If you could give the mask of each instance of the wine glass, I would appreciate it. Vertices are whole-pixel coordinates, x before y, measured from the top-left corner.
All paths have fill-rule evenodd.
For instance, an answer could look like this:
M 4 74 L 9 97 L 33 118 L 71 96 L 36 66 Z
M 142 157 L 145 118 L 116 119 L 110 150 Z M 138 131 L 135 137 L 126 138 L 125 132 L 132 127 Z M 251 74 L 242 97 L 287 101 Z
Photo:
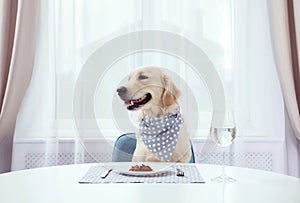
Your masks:
M 235 138 L 236 136 L 236 127 L 234 114 L 233 110 L 228 109 L 230 110 L 222 111 L 224 112 L 218 111 L 214 112 L 213 120 L 212 121 L 210 131 L 210 135 L 213 140 L 218 146 L 222 148 L 222 174 L 212 179 L 213 182 L 226 183 L 233 182 L 237 181 L 235 179 L 230 177 L 226 175 L 224 166 L 225 164 L 224 155 L 225 157 L 225 151 L 226 147 L 230 146 Z

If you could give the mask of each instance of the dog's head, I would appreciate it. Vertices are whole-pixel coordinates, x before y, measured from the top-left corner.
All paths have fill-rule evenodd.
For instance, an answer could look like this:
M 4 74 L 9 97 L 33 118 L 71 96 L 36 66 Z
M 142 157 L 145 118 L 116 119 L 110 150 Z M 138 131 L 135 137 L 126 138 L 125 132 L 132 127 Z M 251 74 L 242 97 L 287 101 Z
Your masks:
M 180 94 L 180 92 L 171 79 L 158 68 L 156 67 L 144 67 L 138 69 L 131 73 L 128 77 L 128 82 L 117 89 L 118 94 L 123 101 L 128 110 L 136 110 L 145 108 L 150 108 L 154 106 L 159 107 L 163 109 L 168 107 L 174 104 L 177 104 L 177 100 Z

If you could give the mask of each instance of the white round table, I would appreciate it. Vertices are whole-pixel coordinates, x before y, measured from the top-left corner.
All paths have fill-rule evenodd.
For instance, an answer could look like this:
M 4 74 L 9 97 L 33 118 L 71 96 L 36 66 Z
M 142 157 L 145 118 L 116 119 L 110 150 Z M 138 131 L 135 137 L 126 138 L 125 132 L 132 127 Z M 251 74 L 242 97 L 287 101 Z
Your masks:
M 129 184 L 125 183 L 109 184 L 79 184 L 78 182 L 88 169 L 95 164 L 83 164 L 81 165 L 74 165 L 50 167 L 13 172 L 0 175 L 0 202 L 7 203 L 80 203 L 122 203 L 126 202 L 133 203 L 137 202 L 142 203 L 154 203 L 158 202 L 173 203 L 181 202 L 188 203 L 196 202 L 215 203 L 219 202 L 238 203 L 300 203 L 300 180 L 296 178 L 275 173 L 236 167 L 226 167 L 226 172 L 231 176 L 237 179 L 237 182 L 226 184 L 214 183 L 209 180 L 221 173 L 221 166 L 196 164 L 206 182 L 205 184 L 168 184 L 156 183 L 152 184 L 134 183 Z

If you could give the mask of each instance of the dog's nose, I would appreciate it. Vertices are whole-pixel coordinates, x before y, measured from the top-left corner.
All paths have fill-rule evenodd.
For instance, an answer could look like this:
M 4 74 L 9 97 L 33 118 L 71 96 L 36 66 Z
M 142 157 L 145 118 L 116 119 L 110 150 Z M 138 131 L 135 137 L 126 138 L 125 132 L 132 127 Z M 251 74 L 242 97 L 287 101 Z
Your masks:
M 117 91 L 120 97 L 121 96 L 122 96 L 126 94 L 127 92 L 127 88 L 123 86 L 119 88 L 118 87 Z

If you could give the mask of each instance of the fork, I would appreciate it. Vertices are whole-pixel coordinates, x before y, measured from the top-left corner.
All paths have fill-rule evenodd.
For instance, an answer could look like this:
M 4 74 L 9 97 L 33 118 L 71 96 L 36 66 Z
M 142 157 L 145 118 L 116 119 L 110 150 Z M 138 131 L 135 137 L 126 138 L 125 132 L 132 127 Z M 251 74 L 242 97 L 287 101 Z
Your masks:
M 176 176 L 184 176 L 184 171 L 180 170 L 182 169 L 176 168 L 177 172 Z

